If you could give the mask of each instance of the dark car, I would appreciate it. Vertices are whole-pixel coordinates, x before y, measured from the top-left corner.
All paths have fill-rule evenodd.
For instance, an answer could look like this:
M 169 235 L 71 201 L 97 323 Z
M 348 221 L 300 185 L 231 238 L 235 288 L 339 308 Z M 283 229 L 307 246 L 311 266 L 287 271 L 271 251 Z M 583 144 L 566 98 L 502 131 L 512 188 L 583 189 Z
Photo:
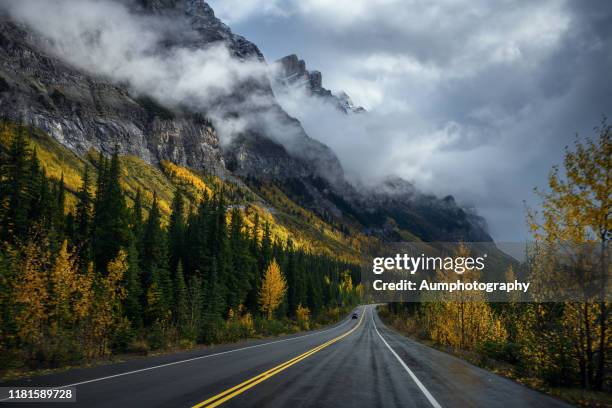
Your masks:
M 355 311 L 352 315 L 352 319 L 358 319 L 358 313 L 356 312 Z

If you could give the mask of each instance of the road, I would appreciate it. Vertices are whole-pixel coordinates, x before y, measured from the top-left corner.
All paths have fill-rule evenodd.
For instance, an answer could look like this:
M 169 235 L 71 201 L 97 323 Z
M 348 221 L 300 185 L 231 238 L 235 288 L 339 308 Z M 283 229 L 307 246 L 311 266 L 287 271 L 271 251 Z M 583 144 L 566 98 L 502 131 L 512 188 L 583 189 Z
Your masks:
M 385 327 L 372 306 L 359 307 L 359 319 L 347 318 L 331 328 L 273 340 L 254 341 L 236 345 L 229 345 L 84 369 L 77 369 L 2 385 L 39 386 L 75 386 L 77 403 L 29 404 L 0 404 L 0 406 L 37 407 L 48 405 L 55 407 L 210 407 L 220 405 L 224 407 L 454 407 L 565 407 L 569 405 L 467 363 L 457 358 L 410 340 Z

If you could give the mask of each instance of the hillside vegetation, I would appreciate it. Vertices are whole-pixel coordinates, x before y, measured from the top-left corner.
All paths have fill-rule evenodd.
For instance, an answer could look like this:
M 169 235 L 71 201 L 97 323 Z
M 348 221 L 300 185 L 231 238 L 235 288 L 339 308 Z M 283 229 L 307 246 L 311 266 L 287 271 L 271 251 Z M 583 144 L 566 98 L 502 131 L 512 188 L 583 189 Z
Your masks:
M 207 176 L 165 161 L 158 168 L 131 156 L 120 156 L 116 149 L 110 157 L 93 151 L 80 158 L 42 133 L 9 123 L 1 123 L 0 184 L 0 366 L 20 370 L 42 367 L 56 367 L 125 352 L 140 352 L 231 341 L 250 337 L 286 333 L 334 321 L 360 301 L 363 291 L 356 254 L 345 235 L 334 234 L 334 228 L 319 220 L 311 226 L 315 217 L 285 200 L 295 212 L 285 215 L 240 183 Z
M 156 193 L 163 223 L 168 221 L 171 211 L 171 203 L 178 187 L 184 194 L 188 208 L 195 209 L 204 194 L 211 196 L 223 189 L 226 198 L 239 208 L 245 217 L 245 224 L 252 228 L 256 215 L 263 222 L 269 223 L 272 237 L 283 241 L 291 239 L 295 246 L 311 252 L 330 255 L 349 261 L 359 262 L 359 248 L 372 240 L 355 230 L 344 233 L 320 219 L 317 215 L 295 203 L 274 185 L 263 186 L 257 194 L 245 185 L 236 181 L 225 181 L 216 176 L 205 175 L 180 165 L 164 160 L 158 166 L 150 164 L 135 156 L 119 155 L 122 172 L 120 182 L 128 200 L 128 205 L 132 206 L 136 194 L 140 190 L 144 202 L 151 203 Z M 92 151 L 82 157 L 73 152 L 45 133 L 35 129 L 25 129 L 28 135 L 28 141 L 49 178 L 57 180 L 63 179 L 67 191 L 66 200 L 67 211 L 73 210 L 76 203 L 75 195 L 82 183 L 82 175 L 87 165 L 94 169 L 100 152 Z M 6 151 L 17 129 L 17 125 L 6 122 L 0 125 L 0 147 Z

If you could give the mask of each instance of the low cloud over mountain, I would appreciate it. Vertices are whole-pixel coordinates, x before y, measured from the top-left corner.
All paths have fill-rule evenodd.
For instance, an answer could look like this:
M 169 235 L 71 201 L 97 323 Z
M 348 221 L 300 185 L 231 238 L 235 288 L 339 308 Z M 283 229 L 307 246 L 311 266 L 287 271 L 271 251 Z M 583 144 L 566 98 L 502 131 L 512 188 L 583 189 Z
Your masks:
M 296 100 L 283 102 L 287 110 L 302 122 L 309 135 L 331 146 L 341 159 L 347 170 L 360 176 L 396 174 L 407 178 L 423 189 L 440 193 L 452 193 L 461 201 L 474 203 L 490 221 L 495 236 L 500 239 L 517 240 L 525 237 L 522 200 L 533 200 L 532 187 L 545 185 L 547 170 L 561 159 L 564 145 L 570 144 L 576 132 L 583 136 L 592 136 L 592 128 L 612 106 L 612 84 L 609 74 L 612 69 L 612 8 L 607 1 L 580 2 L 560 1 L 512 1 L 497 3 L 478 1 L 421 2 L 397 0 L 328 1 L 324 0 L 250 2 L 210 0 L 221 18 L 231 23 L 235 31 L 246 35 L 261 46 L 267 59 L 276 59 L 294 52 L 324 74 L 324 86 L 332 90 L 343 90 L 370 113 L 354 126 L 338 114 L 334 125 L 329 119 L 319 120 L 321 112 Z

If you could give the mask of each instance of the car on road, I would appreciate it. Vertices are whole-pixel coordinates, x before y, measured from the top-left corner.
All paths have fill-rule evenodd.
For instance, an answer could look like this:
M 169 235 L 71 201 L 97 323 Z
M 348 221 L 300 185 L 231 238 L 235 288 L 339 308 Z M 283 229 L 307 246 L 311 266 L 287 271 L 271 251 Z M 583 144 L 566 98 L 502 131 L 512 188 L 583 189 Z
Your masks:
M 357 312 L 353 312 L 352 317 L 352 319 L 358 319 L 358 314 Z

